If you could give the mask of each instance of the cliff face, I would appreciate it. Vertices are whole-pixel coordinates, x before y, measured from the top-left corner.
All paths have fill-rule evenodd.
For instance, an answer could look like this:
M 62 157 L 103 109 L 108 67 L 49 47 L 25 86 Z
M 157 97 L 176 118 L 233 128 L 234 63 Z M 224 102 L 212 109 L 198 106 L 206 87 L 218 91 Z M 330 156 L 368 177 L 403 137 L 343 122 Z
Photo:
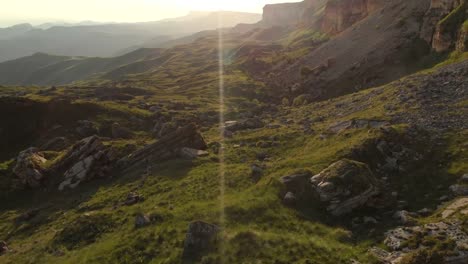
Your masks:
M 266 5 L 263 10 L 263 17 L 262 24 L 269 26 L 284 26 L 297 24 L 300 20 L 304 12 L 303 7 L 303 3 L 284 3 L 282 4 L 278 4 Z
M 263 17 L 262 24 L 266 26 L 285 26 L 296 25 L 302 23 L 308 23 L 311 17 L 315 15 L 315 14 L 320 7 L 324 6 L 327 0 L 305 0 L 302 2 L 294 3 L 290 3 L 274 4 L 266 5 L 263 10 Z
M 463 52 L 468 51 L 468 22 L 466 22 L 466 23 L 462 25 L 459 35 L 456 45 L 456 50 L 460 52 Z
M 324 13 L 321 25 L 321 30 L 326 33 L 331 34 L 335 34 L 340 32 L 344 30 L 366 17 L 372 12 L 384 6 L 384 0 L 328 0 Z
M 466 0 L 432 0 L 430 8 L 425 15 L 423 25 L 421 31 L 421 38 L 431 45 L 434 50 L 438 52 L 446 51 L 454 47 L 457 41 L 457 36 L 463 33 L 460 29 L 466 17 L 467 7 Z

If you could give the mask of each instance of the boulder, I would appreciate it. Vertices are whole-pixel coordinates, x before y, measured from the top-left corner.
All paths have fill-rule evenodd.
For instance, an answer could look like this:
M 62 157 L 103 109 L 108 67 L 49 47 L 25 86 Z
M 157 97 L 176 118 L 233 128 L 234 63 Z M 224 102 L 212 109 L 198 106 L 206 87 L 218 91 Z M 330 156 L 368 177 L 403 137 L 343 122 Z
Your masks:
M 211 249 L 214 248 L 218 238 L 218 234 L 220 233 L 220 228 L 215 225 L 200 221 L 191 222 L 187 231 L 186 236 L 184 243 L 183 258 L 186 259 L 195 259 L 201 256 L 202 253 Z
M 409 212 L 404 210 L 400 210 L 402 211 L 397 211 L 393 214 L 393 218 L 399 222 L 401 224 L 406 225 L 410 225 L 416 223 L 416 222 L 415 218 L 414 220 L 415 214 Z
M 208 156 L 209 154 L 207 151 L 194 149 L 185 147 L 183 147 L 182 149 L 181 147 L 179 154 L 181 158 L 188 159 L 196 159 L 196 158 Z
M 301 173 L 280 177 L 280 181 L 283 186 L 282 195 L 280 196 L 284 197 L 289 192 L 295 195 L 295 197 L 300 199 L 305 198 L 311 193 L 311 187 L 309 182 L 310 176 L 311 178 L 311 173 L 307 172 L 303 172 L 305 173 Z
M 350 160 L 344 159 L 330 165 L 329 167 L 310 179 L 312 185 L 313 193 L 332 215 L 337 216 L 349 213 L 359 207 L 370 204 L 372 198 L 380 193 L 378 182 L 366 164 Z
M 30 148 L 20 152 L 17 158 L 15 167 L 13 168 L 13 172 L 22 182 L 24 184 L 32 188 L 38 188 L 41 184 L 45 177 L 44 172 L 45 170 L 44 165 L 47 161 L 42 155 L 37 148 Z
M 283 198 L 283 202 L 286 206 L 293 207 L 297 204 L 297 199 L 295 194 L 291 192 L 287 192 Z
M 81 182 L 93 179 L 94 178 L 100 178 L 105 177 L 110 170 L 116 158 L 114 153 L 111 148 L 105 147 L 97 136 L 93 136 L 84 139 L 75 144 L 54 167 L 55 170 L 65 170 L 64 175 L 65 180 L 59 185 L 60 192 L 66 188 L 76 188 Z
M 127 139 L 131 138 L 133 134 L 131 130 L 127 128 L 123 127 L 118 123 L 113 123 L 111 129 L 113 138 L 123 139 Z
M 258 182 L 262 176 L 263 174 L 263 168 L 256 164 L 253 164 L 251 167 L 251 177 L 253 182 Z

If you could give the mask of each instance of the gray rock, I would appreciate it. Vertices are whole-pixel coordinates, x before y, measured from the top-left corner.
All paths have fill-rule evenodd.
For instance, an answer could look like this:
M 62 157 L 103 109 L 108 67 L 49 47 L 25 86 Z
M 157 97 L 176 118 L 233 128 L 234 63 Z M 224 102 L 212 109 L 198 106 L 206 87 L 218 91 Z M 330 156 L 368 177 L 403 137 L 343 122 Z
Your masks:
M 251 167 L 251 175 L 252 179 L 254 182 L 258 182 L 262 176 L 263 174 L 263 168 L 256 164 L 253 164 Z
M 283 194 L 290 192 L 292 193 L 298 198 L 309 195 L 311 191 L 311 187 L 309 183 L 308 184 L 311 174 L 307 172 L 303 173 L 301 173 L 292 175 L 284 176 L 280 178 L 280 182 L 282 183 L 283 187 Z
M 151 222 L 150 216 L 149 216 L 145 214 L 138 214 L 135 219 L 135 226 L 136 228 L 140 228 L 146 226 L 147 226 L 152 223 Z
M 13 173 L 22 181 L 22 183 L 32 188 L 38 188 L 41 184 L 45 177 L 44 172 L 45 170 L 44 165 L 47 161 L 42 155 L 37 148 L 30 148 L 20 152 L 16 160 L 16 163 L 13 169 Z
M 297 199 L 294 193 L 290 192 L 287 192 L 283 198 L 283 203 L 287 206 L 294 207 L 296 205 Z
M 349 213 L 356 208 L 366 205 L 371 201 L 373 197 L 380 193 L 379 189 L 378 182 L 366 164 L 354 161 L 344 159 L 330 165 L 329 167 L 311 178 L 310 181 L 314 193 L 332 215 L 337 216 Z
M 414 214 L 408 212 L 408 211 L 403 210 L 401 211 L 397 211 L 393 214 L 393 218 L 396 220 L 401 224 L 406 225 L 410 224 L 414 224 L 416 221 L 414 218 Z
M 215 247 L 215 243 L 217 242 L 220 229 L 218 226 L 204 222 L 200 221 L 195 221 L 190 224 L 187 231 L 186 236 L 184 243 L 183 258 L 186 259 L 196 259 L 200 257 L 203 253 Z
M 464 185 L 456 184 L 458 185 L 454 185 L 450 186 L 450 189 L 453 194 L 457 196 L 464 196 L 468 195 L 468 185 Z
M 195 159 L 201 157 L 205 157 L 209 155 L 209 154 L 207 151 L 194 149 L 185 147 L 183 148 L 181 148 L 179 154 L 181 158 L 188 159 Z
M 93 136 L 81 140 L 70 149 L 55 166 L 55 170 L 65 169 L 64 178 L 66 179 L 60 184 L 58 189 L 62 191 L 66 188 L 76 188 L 81 182 L 95 178 L 100 178 L 105 177 L 110 170 L 116 158 L 114 152 L 109 148 L 104 146 L 97 136 Z

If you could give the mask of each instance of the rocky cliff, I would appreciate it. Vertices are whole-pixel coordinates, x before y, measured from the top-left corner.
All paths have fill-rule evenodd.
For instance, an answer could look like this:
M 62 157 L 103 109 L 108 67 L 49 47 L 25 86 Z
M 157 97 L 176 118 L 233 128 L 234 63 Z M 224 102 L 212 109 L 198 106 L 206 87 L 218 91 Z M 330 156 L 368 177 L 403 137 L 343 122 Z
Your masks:
M 384 1 L 380 0 L 331 0 L 327 2 L 323 16 L 321 26 L 322 31 L 329 34 L 335 34 L 340 32 L 346 29 L 355 23 L 361 20 L 366 17 L 372 12 L 384 6 Z
M 263 10 L 263 19 L 261 23 L 266 26 L 287 26 L 294 25 L 307 22 L 320 8 L 324 6 L 327 1 L 325 0 L 305 0 L 302 2 L 292 3 L 270 4 L 265 6 Z
M 457 39 L 463 32 L 460 28 L 467 16 L 467 5 L 466 0 L 432 0 L 430 9 L 427 12 L 424 17 L 424 21 L 421 32 L 421 38 L 431 45 L 434 50 L 438 52 L 443 52 L 452 48 L 456 45 Z

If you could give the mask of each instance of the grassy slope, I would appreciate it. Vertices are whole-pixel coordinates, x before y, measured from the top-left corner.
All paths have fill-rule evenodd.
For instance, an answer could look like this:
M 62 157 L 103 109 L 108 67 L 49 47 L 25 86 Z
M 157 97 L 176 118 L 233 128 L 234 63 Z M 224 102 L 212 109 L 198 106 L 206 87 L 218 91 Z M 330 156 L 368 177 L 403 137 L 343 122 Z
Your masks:
M 188 223 L 196 219 L 221 224 L 219 173 L 220 165 L 212 155 L 193 162 L 178 160 L 154 165 L 149 178 L 138 192 L 145 196 L 146 200 L 142 203 L 129 207 L 116 206 L 140 183 L 144 168 L 139 171 L 116 173 L 114 179 L 94 181 L 66 194 L 42 191 L 22 193 L 4 200 L 0 214 L 0 238 L 6 238 L 14 252 L 0 257 L 1 263 L 179 263 L 185 234 Z M 396 102 L 396 88 L 390 84 L 386 86 L 364 91 L 324 102 L 293 108 L 286 107 L 281 110 L 280 118 L 265 121 L 274 123 L 281 119 L 299 120 L 305 117 L 325 117 L 325 121 L 314 123 L 312 129 L 318 132 L 311 135 L 304 135 L 300 126 L 295 124 L 277 129 L 264 129 L 242 132 L 227 141 L 225 172 L 226 192 L 224 199 L 224 252 L 214 252 L 203 259 L 204 263 L 218 263 L 223 259 L 228 263 L 256 263 L 256 259 L 262 259 L 263 263 L 349 263 L 349 259 L 357 259 L 364 263 L 372 261 L 366 252 L 369 245 L 378 241 L 378 236 L 364 235 L 360 240 L 350 240 L 345 226 L 330 219 L 322 211 L 301 212 L 286 208 L 281 204 L 276 183 L 277 178 L 305 169 L 318 172 L 347 153 L 354 147 L 371 138 L 379 136 L 379 132 L 366 129 L 357 129 L 321 140 L 318 134 L 334 122 L 354 118 L 387 119 L 384 103 Z M 196 108 L 179 113 L 183 115 L 192 114 L 196 111 L 212 111 L 217 109 L 217 80 L 215 72 L 205 71 L 197 75 L 197 62 L 181 71 L 183 60 L 162 71 L 157 71 L 147 76 L 159 87 L 151 87 L 139 76 L 129 78 L 130 83 L 145 86 L 156 93 L 146 101 L 175 100 L 194 103 Z M 455 136 L 447 135 L 454 146 L 450 145 L 447 151 L 456 154 L 452 164 L 447 168 L 448 172 L 457 174 L 464 170 L 466 155 L 454 147 L 460 140 L 466 140 L 466 132 Z M 256 184 L 251 181 L 249 164 L 254 163 L 256 153 L 267 151 L 272 159 L 266 163 L 265 176 Z M 112 228 L 99 228 L 94 243 L 87 244 L 83 234 L 88 228 L 81 222 L 77 222 L 79 217 L 105 220 Z M 55 239 L 65 227 L 84 225 L 82 229 L 69 231 L 73 237 L 84 239 L 80 247 L 69 250 Z M 140 212 L 160 214 L 162 220 L 150 226 L 140 229 L 134 229 L 134 215 Z M 27 223 L 15 224 L 13 219 L 26 210 L 35 207 L 43 208 L 37 217 Z M 116 108 L 131 115 L 147 114 L 143 111 L 120 104 L 90 100 L 104 107 Z M 240 148 L 235 146 L 240 143 L 253 143 L 269 140 L 274 136 L 281 142 L 277 147 L 264 149 L 248 144 Z M 249 84 L 249 80 L 237 71 L 226 75 L 228 85 Z M 235 111 L 246 111 L 239 104 L 239 98 L 229 97 L 229 116 L 236 117 Z M 216 126 L 202 128 L 209 143 L 219 140 Z M 335 106 L 341 104 L 347 105 L 357 101 L 362 106 L 356 111 L 346 111 Z M 426 205 L 423 201 L 413 205 L 415 209 Z M 58 94 L 63 96 L 68 90 L 59 88 Z M 414 111 L 409 109 L 400 108 L 395 111 Z M 32 98 L 41 99 L 36 95 L 28 95 Z M 412 194 L 407 192 L 409 202 Z M 194 79 L 187 76 L 199 76 Z

